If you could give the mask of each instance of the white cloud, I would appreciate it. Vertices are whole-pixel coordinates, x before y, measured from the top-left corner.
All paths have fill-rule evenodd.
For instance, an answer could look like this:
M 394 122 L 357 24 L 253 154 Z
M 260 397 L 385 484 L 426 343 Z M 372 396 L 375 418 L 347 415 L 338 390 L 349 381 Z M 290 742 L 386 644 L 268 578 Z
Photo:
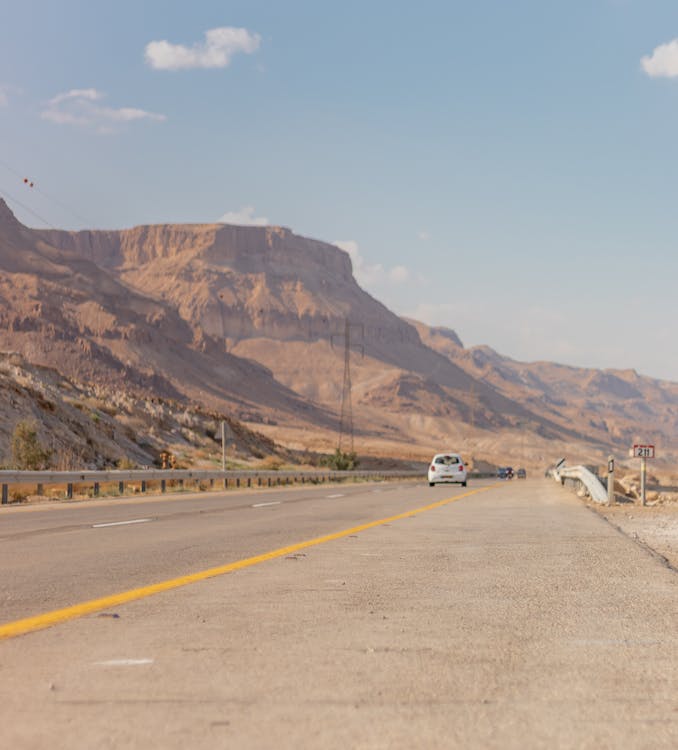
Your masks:
M 406 267 L 399 265 L 387 270 L 381 263 L 371 264 L 366 261 L 360 252 L 358 243 L 353 240 L 335 241 L 336 246 L 348 253 L 351 259 L 355 279 L 361 286 L 370 287 L 377 287 L 386 284 L 398 285 L 407 282 L 411 277 L 410 271 Z
M 247 226 L 265 226 L 269 225 L 269 220 L 265 217 L 258 217 L 254 216 L 255 210 L 253 206 L 244 206 L 237 211 L 225 213 L 217 222 L 220 223 Z
M 205 41 L 188 47 L 180 44 L 173 44 L 165 40 L 151 42 L 146 45 L 145 58 L 148 65 L 157 70 L 174 70 L 200 68 L 224 68 L 229 66 L 232 57 L 237 53 L 251 54 L 259 48 L 261 40 L 260 36 L 243 28 L 221 27 L 205 31 Z
M 678 77 L 678 39 L 675 39 L 670 42 L 660 45 L 653 50 L 652 55 L 641 57 L 641 67 L 649 77 Z
M 420 240 L 425 241 L 429 240 L 431 236 L 430 235 L 426 230 L 421 230 L 418 235 Z
M 408 269 L 401 265 L 399 265 L 392 268 L 388 273 L 388 277 L 391 282 L 397 284 L 403 283 L 409 280 L 411 275 Z
M 165 121 L 167 116 L 131 107 L 113 108 L 97 104 L 106 95 L 92 87 L 87 89 L 74 89 L 58 94 L 49 101 L 46 108 L 40 115 L 44 119 L 59 124 L 66 124 L 95 129 L 98 133 L 112 133 L 117 132 L 126 124 L 140 120 Z
M 49 100 L 48 104 L 55 107 L 65 101 L 72 100 L 72 99 L 79 100 L 95 101 L 101 99 L 104 95 L 95 89 L 90 88 L 88 89 L 72 89 L 57 95 L 50 100 Z
M 9 106 L 10 101 L 10 97 L 13 97 L 22 93 L 22 90 L 19 88 L 10 84 L 4 84 L 0 83 L 0 107 L 4 107 Z

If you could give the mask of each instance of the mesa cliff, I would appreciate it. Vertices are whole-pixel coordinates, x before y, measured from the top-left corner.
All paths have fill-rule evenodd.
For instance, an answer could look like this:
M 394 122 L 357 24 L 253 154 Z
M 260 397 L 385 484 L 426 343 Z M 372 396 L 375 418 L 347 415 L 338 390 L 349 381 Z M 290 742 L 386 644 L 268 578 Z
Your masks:
M 436 329 L 399 317 L 356 284 L 348 254 L 333 245 L 300 236 L 283 227 L 247 227 L 218 224 L 142 226 L 124 230 L 70 231 L 31 229 L 20 224 L 0 200 L 0 350 L 19 352 L 30 363 L 55 368 L 68 378 L 108 388 L 135 389 L 141 398 L 152 395 L 226 412 L 294 448 L 328 450 L 336 444 L 344 371 L 344 332 L 349 324 L 355 444 L 360 451 L 423 458 L 440 446 L 460 446 L 501 462 L 508 446 L 525 454 L 525 463 L 540 464 L 563 452 L 588 458 L 625 445 L 637 430 L 656 428 L 667 446 L 677 444 L 678 386 L 613 371 L 586 371 L 545 363 L 519 364 L 485 347 L 464 348 L 458 336 L 450 329 Z

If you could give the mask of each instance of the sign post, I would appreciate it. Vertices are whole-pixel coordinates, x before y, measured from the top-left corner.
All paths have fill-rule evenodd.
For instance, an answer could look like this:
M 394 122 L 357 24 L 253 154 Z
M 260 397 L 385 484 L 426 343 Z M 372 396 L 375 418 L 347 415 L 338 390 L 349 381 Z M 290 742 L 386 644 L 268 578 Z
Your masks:
M 655 458 L 655 446 L 648 444 L 637 444 L 633 446 L 632 452 L 633 456 L 641 458 L 641 469 L 640 474 L 641 488 L 641 505 L 644 506 L 646 502 L 646 485 L 647 463 L 647 458 Z

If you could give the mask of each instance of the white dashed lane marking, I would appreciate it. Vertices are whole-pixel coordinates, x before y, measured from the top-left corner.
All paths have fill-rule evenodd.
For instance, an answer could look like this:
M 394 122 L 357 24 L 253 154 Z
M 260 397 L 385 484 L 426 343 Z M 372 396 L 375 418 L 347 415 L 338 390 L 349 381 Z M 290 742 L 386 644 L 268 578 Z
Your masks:
M 155 660 L 146 658 L 140 659 L 122 659 L 94 662 L 96 666 L 112 667 L 123 666 L 136 666 L 152 664 Z
M 106 527 L 126 525 L 144 523 L 149 522 L 153 519 L 147 518 L 141 519 L 136 519 L 125 521 L 113 522 L 97 524 L 93 524 L 92 528 L 102 528 Z

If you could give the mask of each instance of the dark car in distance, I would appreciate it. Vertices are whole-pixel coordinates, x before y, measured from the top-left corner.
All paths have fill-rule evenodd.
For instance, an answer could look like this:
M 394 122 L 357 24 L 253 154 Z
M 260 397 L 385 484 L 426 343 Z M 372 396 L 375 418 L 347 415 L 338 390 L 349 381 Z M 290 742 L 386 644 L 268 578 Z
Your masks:
M 526 479 L 526 470 L 523 468 L 519 468 L 517 471 L 516 475 L 518 479 Z
M 497 475 L 499 479 L 513 479 L 513 467 L 499 467 L 498 470 Z

